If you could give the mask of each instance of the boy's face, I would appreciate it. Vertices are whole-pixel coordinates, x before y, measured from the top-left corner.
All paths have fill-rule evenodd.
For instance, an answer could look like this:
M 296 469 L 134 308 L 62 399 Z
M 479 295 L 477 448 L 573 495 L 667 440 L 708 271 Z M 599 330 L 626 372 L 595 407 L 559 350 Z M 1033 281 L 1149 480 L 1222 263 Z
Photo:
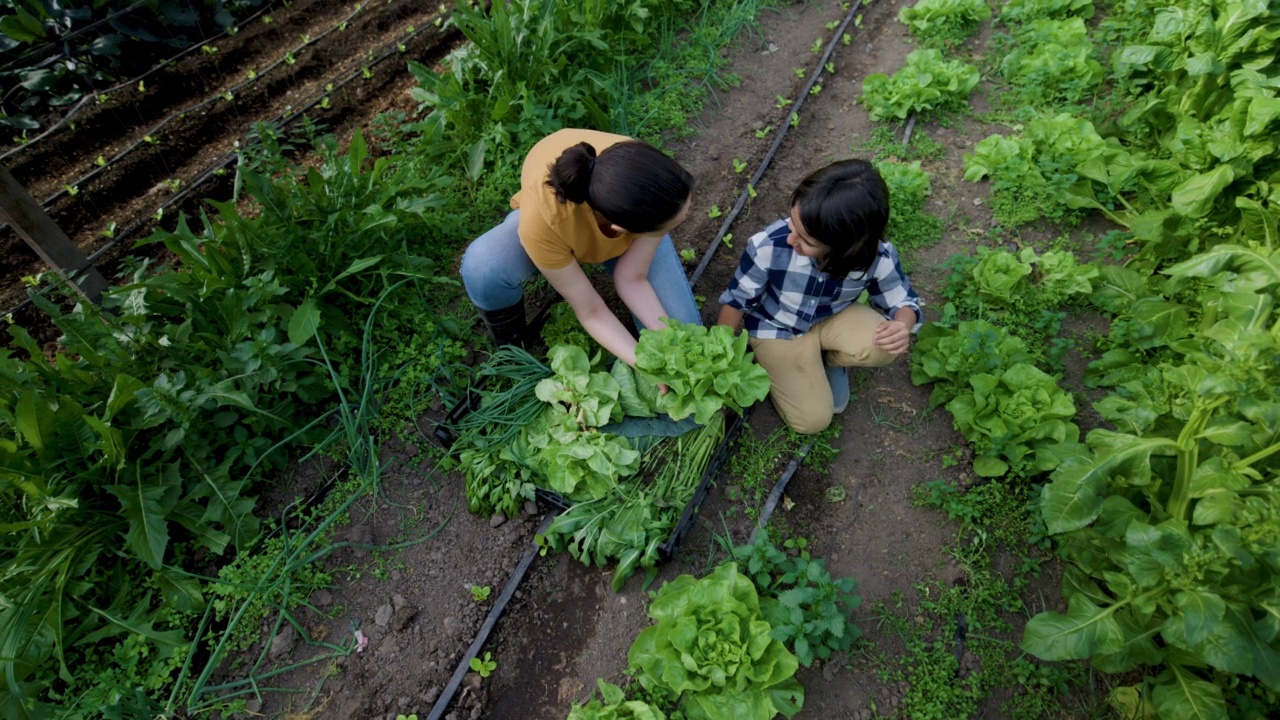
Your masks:
M 791 208 L 790 216 L 788 222 L 791 230 L 787 238 L 787 244 L 799 255 L 821 262 L 828 252 L 830 248 L 810 236 L 800 220 L 798 204 Z

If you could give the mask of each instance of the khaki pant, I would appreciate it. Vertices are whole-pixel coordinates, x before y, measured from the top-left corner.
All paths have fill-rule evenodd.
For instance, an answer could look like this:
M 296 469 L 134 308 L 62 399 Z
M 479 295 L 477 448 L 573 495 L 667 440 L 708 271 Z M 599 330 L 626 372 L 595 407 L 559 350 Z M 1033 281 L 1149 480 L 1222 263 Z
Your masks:
M 779 415 L 796 433 L 811 434 L 823 431 L 833 418 L 833 396 L 824 372 L 824 358 L 826 365 L 844 367 L 874 367 L 887 365 L 893 361 L 893 355 L 873 345 L 873 335 L 877 326 L 885 320 L 879 313 L 867 306 L 856 303 L 841 312 L 816 324 L 804 335 L 791 339 L 751 339 L 750 343 L 757 361 L 767 372 L 771 381 L 770 397 Z

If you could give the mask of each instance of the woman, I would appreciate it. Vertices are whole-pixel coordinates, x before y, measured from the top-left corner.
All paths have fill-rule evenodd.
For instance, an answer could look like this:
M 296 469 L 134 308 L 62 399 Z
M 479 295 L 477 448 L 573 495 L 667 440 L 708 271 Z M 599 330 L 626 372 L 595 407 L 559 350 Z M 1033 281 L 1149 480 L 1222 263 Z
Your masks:
M 469 297 L 480 311 L 496 344 L 517 343 L 525 327 L 522 282 L 539 271 L 574 310 L 586 331 L 604 348 L 630 365 L 634 365 L 636 340 L 607 306 L 586 275 L 581 264 L 602 264 L 612 272 L 617 293 L 641 327 L 662 328 L 664 316 L 688 323 L 700 323 L 700 315 L 679 258 L 668 233 L 686 217 L 694 178 L 685 169 L 654 147 L 627 137 L 589 130 L 565 129 L 549 135 L 531 148 L 522 168 L 520 191 L 510 200 L 513 210 L 502 223 L 473 242 L 464 255 L 460 271 Z

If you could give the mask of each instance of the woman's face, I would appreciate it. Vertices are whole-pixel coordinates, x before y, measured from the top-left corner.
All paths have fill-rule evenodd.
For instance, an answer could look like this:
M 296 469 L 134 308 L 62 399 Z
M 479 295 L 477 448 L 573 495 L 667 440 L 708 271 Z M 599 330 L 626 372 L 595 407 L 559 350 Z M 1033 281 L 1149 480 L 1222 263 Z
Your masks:
M 799 209 L 797 204 L 791 208 L 790 216 L 788 222 L 791 230 L 786 240 L 788 245 L 798 254 L 820 262 L 829 253 L 829 247 L 811 237 L 804 227 L 799 217 Z

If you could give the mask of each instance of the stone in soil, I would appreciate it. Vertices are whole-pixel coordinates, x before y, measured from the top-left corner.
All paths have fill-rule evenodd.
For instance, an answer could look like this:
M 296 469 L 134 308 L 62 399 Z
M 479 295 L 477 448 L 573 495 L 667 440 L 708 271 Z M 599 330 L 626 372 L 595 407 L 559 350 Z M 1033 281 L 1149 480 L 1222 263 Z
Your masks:
M 498 528 L 508 520 L 503 512 L 497 512 L 490 518 L 489 524 L 491 528 Z
M 392 618 L 393 612 L 392 604 L 384 604 L 378 608 L 375 615 L 375 623 L 380 627 L 386 627 Z
M 270 659 L 277 659 L 285 656 L 292 651 L 296 640 L 295 631 L 291 624 L 286 624 L 283 630 L 272 639 L 269 654 Z
M 398 632 L 402 631 L 414 618 L 417 614 L 417 609 L 411 606 L 405 605 L 396 610 L 391 619 L 391 626 L 394 631 Z

